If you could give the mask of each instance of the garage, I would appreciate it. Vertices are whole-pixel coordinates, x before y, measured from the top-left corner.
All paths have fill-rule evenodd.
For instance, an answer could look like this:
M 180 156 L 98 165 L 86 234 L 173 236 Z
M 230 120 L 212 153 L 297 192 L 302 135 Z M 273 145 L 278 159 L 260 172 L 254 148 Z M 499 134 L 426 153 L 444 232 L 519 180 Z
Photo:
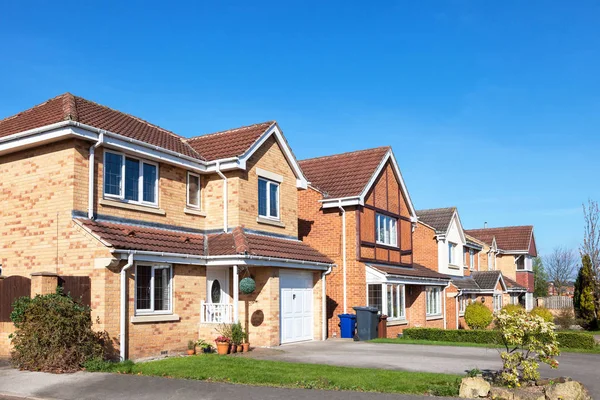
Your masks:
M 314 320 L 313 305 L 313 273 L 305 271 L 288 271 L 280 270 L 280 311 L 281 319 L 280 326 L 281 344 L 303 341 L 313 340 L 313 325 Z

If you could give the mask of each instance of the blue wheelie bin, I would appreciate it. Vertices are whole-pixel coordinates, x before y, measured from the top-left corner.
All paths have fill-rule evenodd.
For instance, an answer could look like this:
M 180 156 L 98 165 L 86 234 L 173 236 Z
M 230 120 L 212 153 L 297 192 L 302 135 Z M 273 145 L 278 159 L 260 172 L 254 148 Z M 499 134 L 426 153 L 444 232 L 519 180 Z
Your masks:
M 356 315 L 352 314 L 339 314 L 341 333 L 341 338 L 353 338 L 355 333 L 356 323 Z

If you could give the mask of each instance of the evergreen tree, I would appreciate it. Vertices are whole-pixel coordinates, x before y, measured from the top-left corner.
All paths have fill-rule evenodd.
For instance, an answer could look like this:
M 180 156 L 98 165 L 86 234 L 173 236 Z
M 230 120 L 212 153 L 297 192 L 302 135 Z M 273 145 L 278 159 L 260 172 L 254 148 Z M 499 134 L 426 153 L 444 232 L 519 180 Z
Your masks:
M 534 283 L 534 295 L 537 299 L 537 297 L 548 297 L 548 277 L 543 264 L 541 257 L 534 257 L 533 263 Z
M 575 310 L 577 315 L 582 321 L 584 328 L 589 329 L 596 329 L 598 321 L 597 318 L 597 313 L 595 305 L 594 296 L 595 283 L 592 265 L 589 255 L 585 254 L 582 258 L 582 265 L 580 269 L 575 283 L 574 304 Z

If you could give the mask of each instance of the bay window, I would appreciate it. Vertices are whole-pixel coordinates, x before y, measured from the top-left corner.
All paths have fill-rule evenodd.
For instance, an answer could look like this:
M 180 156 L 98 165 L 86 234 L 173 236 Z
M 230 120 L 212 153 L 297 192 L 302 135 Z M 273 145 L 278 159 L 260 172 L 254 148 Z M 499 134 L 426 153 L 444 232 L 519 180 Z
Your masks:
M 367 306 L 373 307 L 377 308 L 382 313 L 382 284 L 368 284 L 367 287 L 368 294 L 367 299 Z
M 123 201 L 158 206 L 158 165 L 155 163 L 130 157 L 123 154 L 109 151 L 105 151 L 104 156 L 104 195 L 109 198 L 113 197 Z
M 135 310 L 137 315 L 157 313 L 164 314 L 172 312 L 172 266 L 164 264 L 157 264 L 153 265 L 136 265 L 135 278 Z
M 392 217 L 377 213 L 376 218 L 376 239 L 377 243 L 392 246 L 397 246 L 397 219 Z
M 404 285 L 396 284 L 387 284 L 386 296 L 387 298 L 387 310 L 383 313 L 386 314 L 390 320 L 400 320 L 405 319 L 405 294 Z
M 259 216 L 262 217 L 274 219 L 279 219 L 279 183 L 262 178 L 258 178 L 258 202 Z
M 440 287 L 431 286 L 426 288 L 426 316 L 436 316 L 441 315 L 441 291 Z
M 493 299 L 493 305 L 494 311 L 499 311 L 502 309 L 503 305 L 503 303 L 502 294 L 494 294 Z
M 200 190 L 201 190 L 200 177 L 199 175 L 188 172 L 187 181 L 187 206 L 198 209 L 201 209 Z

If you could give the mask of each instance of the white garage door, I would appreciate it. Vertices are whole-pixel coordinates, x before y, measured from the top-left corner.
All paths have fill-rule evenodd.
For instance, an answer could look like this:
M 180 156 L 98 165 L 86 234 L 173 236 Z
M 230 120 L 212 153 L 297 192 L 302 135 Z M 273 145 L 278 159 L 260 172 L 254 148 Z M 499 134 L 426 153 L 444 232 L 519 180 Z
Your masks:
M 280 287 L 281 343 L 288 343 L 309 340 L 313 340 L 313 280 L 312 273 L 301 271 L 280 271 Z

